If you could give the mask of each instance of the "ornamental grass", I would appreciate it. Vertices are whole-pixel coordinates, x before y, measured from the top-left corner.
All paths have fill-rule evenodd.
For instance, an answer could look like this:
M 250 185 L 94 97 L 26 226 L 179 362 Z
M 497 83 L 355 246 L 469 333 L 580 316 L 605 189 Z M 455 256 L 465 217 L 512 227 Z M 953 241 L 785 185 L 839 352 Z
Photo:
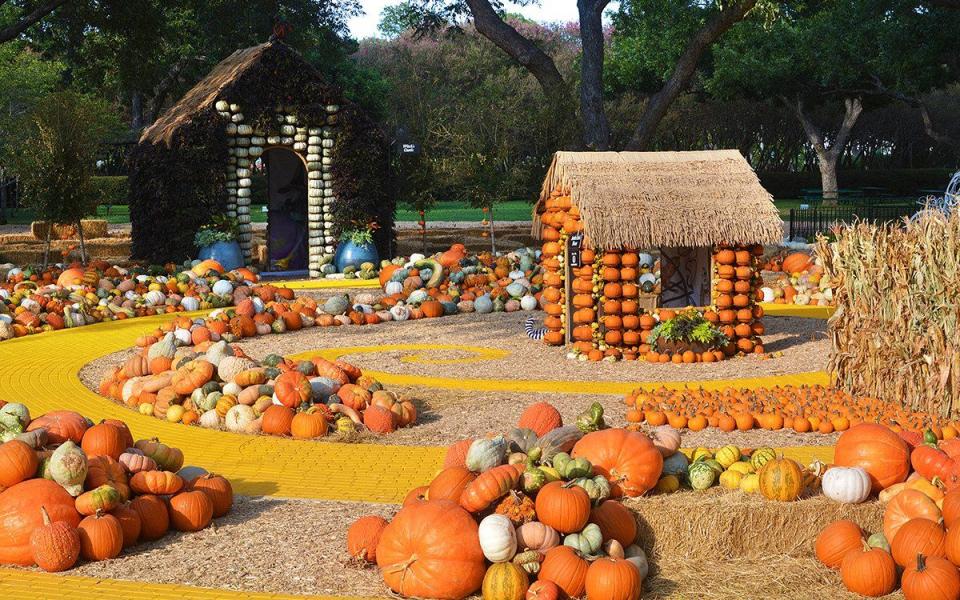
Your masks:
M 860 222 L 836 231 L 836 242 L 818 239 L 817 252 L 823 262 L 826 274 L 837 281 L 836 298 L 837 311 L 828 324 L 833 347 L 829 368 L 838 386 L 857 396 L 871 396 L 946 419 L 960 415 L 960 211 L 942 212 L 925 209 L 913 220 L 883 225 Z

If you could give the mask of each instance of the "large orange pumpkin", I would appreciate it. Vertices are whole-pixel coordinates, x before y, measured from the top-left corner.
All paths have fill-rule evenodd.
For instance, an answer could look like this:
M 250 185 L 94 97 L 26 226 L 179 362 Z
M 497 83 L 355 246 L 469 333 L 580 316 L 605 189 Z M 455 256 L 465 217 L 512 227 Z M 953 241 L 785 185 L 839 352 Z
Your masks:
M 303 373 L 294 370 L 285 372 L 278 377 L 275 382 L 274 391 L 275 396 L 283 405 L 293 409 L 297 408 L 304 402 L 310 399 L 312 393 L 312 389 L 308 379 Z
M 916 518 L 908 521 L 899 528 L 893 540 L 889 541 L 893 558 L 898 565 L 905 568 L 915 561 L 917 554 L 923 554 L 930 557 L 945 557 L 945 532 L 940 524 L 925 518 Z
M 48 443 L 52 447 L 70 440 L 79 445 L 85 432 L 90 425 L 86 418 L 76 412 L 67 410 L 55 410 L 47 413 L 31 421 L 27 428 L 28 432 L 44 427 L 47 431 Z
M 0 490 L 14 486 L 24 480 L 35 476 L 39 462 L 36 452 L 27 444 L 19 440 L 11 440 L 0 445 Z
M 460 506 L 471 512 L 479 512 L 487 508 L 495 501 L 504 496 L 512 489 L 516 487 L 523 469 L 513 465 L 500 465 L 482 473 L 474 480 L 467 485 L 460 498 Z
M 811 256 L 802 252 L 795 252 L 786 256 L 782 262 L 782 271 L 789 274 L 800 273 L 807 270 L 811 264 Z
M 585 590 L 586 579 L 589 563 L 585 560 L 572 548 L 568 546 L 558 546 L 548 550 L 542 563 L 538 579 L 542 581 L 551 581 L 561 588 L 569 597 L 574 598 L 582 596 Z
M 13 564 L 27 566 L 34 564 L 31 552 L 30 537 L 34 530 L 43 525 L 43 517 L 39 507 L 45 507 L 51 522 L 66 522 L 75 528 L 80 522 L 80 516 L 75 507 L 75 500 L 60 485 L 50 480 L 42 479 L 31 479 L 17 484 L 0 493 L 0 564 Z
M 386 583 L 393 591 L 405 596 L 458 600 L 467 596 L 480 588 L 486 571 L 485 560 L 479 541 L 478 525 L 471 515 L 453 502 L 446 500 L 434 500 L 404 506 L 382 533 L 376 551 L 376 560 Z
M 590 517 L 590 499 L 583 488 L 558 481 L 553 481 L 542 487 L 536 495 L 536 513 L 539 521 L 561 533 L 567 534 L 580 531 L 587 523 Z
M 522 413 L 517 427 L 531 429 L 539 436 L 543 436 L 550 431 L 563 425 L 562 417 L 557 409 L 547 402 L 538 402 L 531 405 Z
M 884 512 L 883 525 L 883 532 L 887 540 L 892 543 L 901 527 L 912 519 L 921 518 L 936 522 L 940 521 L 941 513 L 935 502 L 922 492 L 912 489 L 906 489 L 895 496 L 888 502 Z
M 818 560 L 829 568 L 839 569 L 846 554 L 851 551 L 860 551 L 864 543 L 863 530 L 855 522 L 848 520 L 841 520 L 830 524 L 822 530 L 815 540 L 815 554 Z
M 605 541 L 613 539 L 617 541 L 625 548 L 633 544 L 637 536 L 637 526 L 633 515 L 621 502 L 613 500 L 607 500 L 592 509 L 589 521 L 598 525 Z
M 906 600 L 953 600 L 960 597 L 960 573 L 955 566 L 945 559 L 919 554 L 913 557 L 909 565 L 905 568 L 902 578 L 902 591 Z
M 570 454 L 575 458 L 583 457 L 590 461 L 596 472 L 605 476 L 611 482 L 611 491 L 614 497 L 642 495 L 656 485 L 662 472 L 663 460 L 662 456 L 649 438 L 641 433 L 628 431 L 624 429 L 608 429 L 590 433 L 577 442 Z
M 85 432 L 82 440 L 81 447 L 88 458 L 98 456 L 108 456 L 116 460 L 130 445 L 123 432 L 116 426 L 106 423 L 101 423 L 90 428 Z
M 621 600 L 636 600 L 640 599 L 642 582 L 638 569 L 630 562 L 622 558 L 605 557 L 596 560 L 589 566 L 585 580 L 586 595 L 588 599 Z
M 861 467 L 867 471 L 871 479 L 873 493 L 877 493 L 890 486 L 905 480 L 910 472 L 910 451 L 906 443 L 897 435 L 885 426 L 871 423 L 861 423 L 845 431 L 840 437 L 836 445 L 834 463 L 839 466 Z

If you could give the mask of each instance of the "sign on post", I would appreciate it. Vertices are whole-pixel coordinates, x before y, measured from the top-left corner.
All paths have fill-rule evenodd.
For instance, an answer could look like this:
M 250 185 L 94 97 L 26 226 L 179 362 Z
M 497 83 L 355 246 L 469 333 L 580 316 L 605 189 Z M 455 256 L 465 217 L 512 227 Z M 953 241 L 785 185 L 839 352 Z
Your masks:
M 568 262 L 571 267 L 578 267 L 582 266 L 581 251 L 583 240 L 583 233 L 578 233 L 569 237 L 568 242 Z

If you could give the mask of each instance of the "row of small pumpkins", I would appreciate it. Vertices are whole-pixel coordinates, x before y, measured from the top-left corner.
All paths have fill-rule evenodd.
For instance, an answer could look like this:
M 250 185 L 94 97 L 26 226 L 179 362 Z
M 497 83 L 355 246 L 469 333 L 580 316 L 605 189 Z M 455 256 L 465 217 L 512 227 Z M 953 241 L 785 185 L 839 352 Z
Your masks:
M 134 441 L 124 421 L 107 420 L 95 425 L 75 411 L 57 410 L 32 419 L 25 405 L 12 403 L 1 406 L 4 416 L 14 415 L 22 428 L 0 446 L 0 563 L 25 566 L 37 565 L 47 571 L 63 571 L 74 567 L 81 558 L 87 561 L 110 560 L 140 542 L 161 539 L 171 529 L 187 532 L 199 531 L 231 510 L 234 495 L 229 481 L 197 467 L 183 467 L 183 453 L 154 439 Z
M 882 530 L 869 535 L 854 521 L 842 520 L 829 524 L 817 536 L 814 551 L 819 561 L 829 568 L 839 569 L 844 586 L 850 591 L 866 596 L 881 596 L 891 593 L 899 586 L 907 600 L 947 600 L 960 598 L 960 529 L 960 473 L 956 467 L 960 454 L 960 442 L 954 439 L 937 442 L 932 433 L 920 441 L 904 439 L 882 425 L 859 425 L 841 436 L 837 446 L 837 463 L 849 465 L 845 468 L 830 468 L 824 476 L 824 493 L 840 502 L 857 502 L 876 494 L 884 505 Z M 844 482 L 845 497 L 827 493 L 828 479 Z
M 196 341 L 197 328 L 206 326 L 199 320 L 178 320 L 166 326 L 161 338 L 146 336 L 136 354 L 108 373 L 99 386 L 100 393 L 141 413 L 169 421 L 237 432 L 289 435 L 299 439 L 311 439 L 324 436 L 332 429 L 344 433 L 367 429 L 376 433 L 388 433 L 416 422 L 417 410 L 412 401 L 386 390 L 372 377 L 364 376 L 359 368 L 343 360 L 332 361 L 316 356 L 309 360 L 292 361 L 277 355 L 268 355 L 261 362 L 247 356 L 239 346 L 209 339 Z
M 352 558 L 378 565 L 387 586 L 401 596 L 460 600 L 479 590 L 485 600 L 518 600 L 585 596 L 595 600 L 636 600 L 649 569 L 633 515 L 619 500 L 625 496 L 640 496 L 657 485 L 664 457 L 648 436 L 622 429 L 603 429 L 602 414 L 593 406 L 578 417 L 576 425 L 564 425 L 558 410 L 543 401 L 526 408 L 516 428 L 503 435 L 459 441 L 449 449 L 443 468 L 428 485 L 412 489 L 391 521 L 378 516 L 362 517 L 351 525 L 347 534 L 347 550 Z
M 776 280 L 762 288 L 764 301 L 779 304 L 814 305 L 826 306 L 834 304 L 834 282 L 825 274 L 819 260 L 803 252 L 793 252 L 783 256 L 773 258 L 764 265 L 764 269 L 780 273 Z
M 81 326 L 106 321 L 174 312 L 216 308 L 235 304 L 257 292 L 257 275 L 244 267 L 227 273 L 216 261 L 204 261 L 180 273 L 159 272 L 148 274 L 140 269 L 127 270 L 100 261 L 89 264 L 86 268 L 76 265 L 61 271 L 56 269 L 31 274 L 25 279 L 23 270 L 15 269 L 8 273 L 6 282 L 0 285 L 0 340 L 48 331 Z M 259 293 L 271 296 L 278 292 L 271 286 Z
M 711 426 L 725 431 L 761 429 L 775 430 L 790 429 L 798 433 L 831 433 L 844 431 L 861 422 L 884 424 L 912 440 L 918 439 L 927 428 L 939 439 L 957 438 L 960 424 L 923 413 L 915 412 L 869 397 L 855 397 L 837 388 L 816 385 L 812 386 L 777 386 L 772 388 L 707 390 L 703 389 L 668 389 L 663 387 L 653 390 L 637 389 L 625 395 L 627 428 L 639 429 L 643 423 L 653 427 L 668 424 L 676 429 L 699 431 Z

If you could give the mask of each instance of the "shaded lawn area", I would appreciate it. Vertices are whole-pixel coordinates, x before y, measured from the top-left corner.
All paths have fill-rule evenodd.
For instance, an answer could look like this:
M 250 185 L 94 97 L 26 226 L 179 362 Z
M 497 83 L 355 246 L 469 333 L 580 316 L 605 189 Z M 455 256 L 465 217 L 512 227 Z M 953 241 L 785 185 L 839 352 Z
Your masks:
M 483 217 L 482 209 L 470 207 L 468 203 L 457 201 L 443 201 L 436 204 L 434 208 L 427 212 L 426 218 L 427 222 L 444 221 L 475 221 L 479 224 Z M 530 221 L 532 205 L 524 200 L 514 200 L 498 204 L 494 209 L 494 220 L 499 221 Z M 97 217 L 107 219 L 110 224 L 122 224 L 129 223 L 129 211 L 126 205 L 114 205 L 109 208 L 109 214 L 106 206 L 99 206 Z M 33 219 L 32 211 L 25 209 L 6 209 L 7 223 L 28 225 Z M 800 199 L 783 199 L 774 201 L 783 219 L 788 221 L 790 209 L 799 207 L 804 201 Z M 419 220 L 417 212 L 406 207 L 399 207 L 395 216 L 398 222 L 415 222 Z M 267 222 L 267 213 L 262 211 L 263 206 L 253 205 L 251 212 L 252 221 L 258 223 Z

